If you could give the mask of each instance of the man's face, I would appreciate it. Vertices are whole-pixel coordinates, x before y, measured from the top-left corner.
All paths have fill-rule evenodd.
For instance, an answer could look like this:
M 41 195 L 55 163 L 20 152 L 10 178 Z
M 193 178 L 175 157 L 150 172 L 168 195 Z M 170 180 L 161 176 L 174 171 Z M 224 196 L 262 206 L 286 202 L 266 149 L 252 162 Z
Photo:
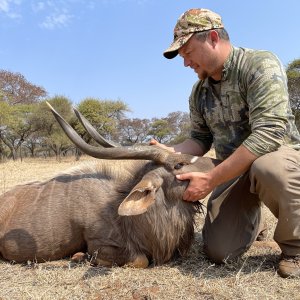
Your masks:
M 183 58 L 185 67 L 189 67 L 193 69 L 198 75 L 199 79 L 203 80 L 209 77 L 214 77 L 216 70 L 216 64 L 217 60 L 216 53 L 210 39 L 210 33 L 204 42 L 196 38 L 195 35 L 190 38 L 187 43 L 178 50 L 179 55 Z

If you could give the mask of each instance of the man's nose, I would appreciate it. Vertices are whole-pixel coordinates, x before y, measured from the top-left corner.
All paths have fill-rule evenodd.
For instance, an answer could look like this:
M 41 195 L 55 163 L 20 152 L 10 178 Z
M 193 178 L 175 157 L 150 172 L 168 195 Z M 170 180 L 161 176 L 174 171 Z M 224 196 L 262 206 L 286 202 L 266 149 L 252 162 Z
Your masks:
M 191 64 L 191 63 L 190 59 L 186 58 L 184 58 L 184 65 L 185 67 L 189 67 Z

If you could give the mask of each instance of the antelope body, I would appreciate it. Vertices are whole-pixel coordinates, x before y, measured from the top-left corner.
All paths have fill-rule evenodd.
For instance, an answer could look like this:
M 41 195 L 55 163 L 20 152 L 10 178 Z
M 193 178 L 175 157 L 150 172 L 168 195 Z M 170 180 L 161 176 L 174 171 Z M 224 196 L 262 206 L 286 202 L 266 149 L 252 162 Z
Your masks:
M 85 144 L 62 118 L 53 109 L 52 111 L 66 133 L 77 146 L 84 152 L 100 159 L 66 171 L 45 182 L 36 182 L 18 186 L 0 196 L 0 253 L 3 259 L 18 262 L 24 262 L 31 260 L 42 262 L 71 256 L 75 261 L 79 261 L 84 257 L 83 253 L 89 253 L 93 264 L 109 266 L 116 264 L 120 266 L 127 264 L 136 267 L 147 267 L 150 260 L 157 264 L 162 264 L 168 261 L 177 253 L 183 255 L 187 253 L 193 240 L 194 232 L 194 216 L 201 204 L 182 201 L 182 196 L 187 184 L 174 178 L 176 174 L 194 171 L 207 171 L 215 166 L 216 161 L 209 158 L 196 158 L 191 156 L 169 153 L 154 146 L 149 146 L 126 149 L 118 147 L 109 149 L 95 147 Z M 91 135 L 95 134 L 85 119 L 80 114 L 79 117 Z M 111 147 L 116 145 L 106 144 Z

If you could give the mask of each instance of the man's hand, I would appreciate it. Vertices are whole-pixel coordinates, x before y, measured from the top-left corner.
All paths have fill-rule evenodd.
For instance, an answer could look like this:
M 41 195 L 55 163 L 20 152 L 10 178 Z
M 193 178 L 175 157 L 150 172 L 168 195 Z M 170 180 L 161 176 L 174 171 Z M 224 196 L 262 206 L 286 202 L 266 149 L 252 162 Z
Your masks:
M 257 156 L 248 150 L 245 146 L 242 145 L 237 148 L 235 152 L 225 160 L 207 173 L 196 172 L 192 172 L 179 175 L 176 175 L 177 179 L 182 180 L 191 180 L 183 196 L 183 200 L 190 201 L 194 201 L 199 200 L 204 198 L 216 187 L 220 185 L 245 173 L 249 169 L 251 165 L 257 158 Z
M 192 202 L 203 199 L 216 187 L 212 184 L 212 179 L 209 173 L 195 172 L 191 172 L 189 173 L 182 174 L 180 175 L 176 175 L 176 178 L 180 180 L 189 180 L 190 182 L 183 195 L 183 200 L 188 201 L 192 201 Z
M 150 145 L 155 145 L 161 148 L 170 152 L 175 153 L 175 151 L 173 147 L 170 147 L 160 143 L 156 140 L 155 139 L 151 139 L 150 141 Z

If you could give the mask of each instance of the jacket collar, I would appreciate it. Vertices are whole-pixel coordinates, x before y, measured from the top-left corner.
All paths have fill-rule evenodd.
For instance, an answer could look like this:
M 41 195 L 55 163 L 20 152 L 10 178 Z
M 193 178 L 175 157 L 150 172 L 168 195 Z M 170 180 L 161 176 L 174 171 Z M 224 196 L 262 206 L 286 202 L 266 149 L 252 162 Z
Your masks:
M 228 80 L 227 79 L 229 74 L 233 67 L 238 50 L 238 49 L 232 46 L 231 45 L 231 50 L 229 55 L 226 60 L 223 67 L 222 74 L 222 81 Z

